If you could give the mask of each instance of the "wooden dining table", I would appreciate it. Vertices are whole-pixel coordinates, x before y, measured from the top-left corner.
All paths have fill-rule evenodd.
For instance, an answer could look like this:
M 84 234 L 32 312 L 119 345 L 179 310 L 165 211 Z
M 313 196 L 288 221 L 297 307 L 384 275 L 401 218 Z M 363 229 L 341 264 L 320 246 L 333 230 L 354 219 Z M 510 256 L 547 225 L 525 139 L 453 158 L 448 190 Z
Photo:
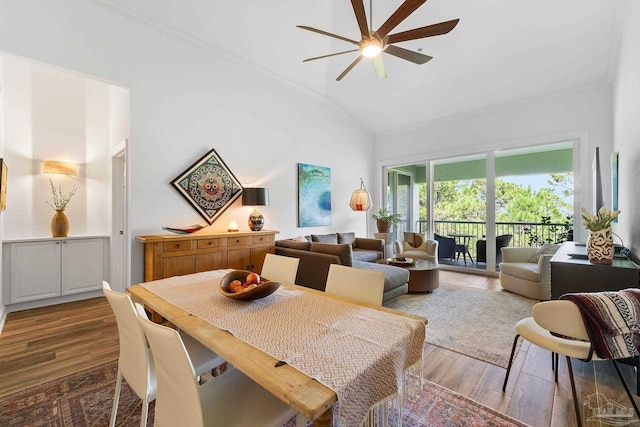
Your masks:
M 261 341 L 252 344 L 239 337 L 242 331 L 254 331 L 263 330 L 265 325 L 246 323 L 251 322 L 252 314 L 232 316 L 233 322 L 239 327 L 218 326 L 206 315 L 196 313 L 215 313 L 222 310 L 218 305 L 233 304 L 218 292 L 219 282 L 228 269 L 175 277 L 134 285 L 127 289 L 135 302 L 139 302 L 203 344 L 308 419 L 313 421 L 313 426 L 333 426 L 333 406 L 338 400 L 340 394 L 315 377 L 323 377 L 325 372 L 311 374 L 292 356 L 291 364 L 270 354 Z M 294 296 L 293 303 L 301 296 L 332 308 L 341 304 L 361 318 L 373 315 L 383 318 L 376 318 L 376 324 L 383 330 L 399 321 L 406 323 L 403 328 L 411 328 L 413 338 L 424 339 L 427 320 L 422 317 L 382 307 L 362 304 L 308 288 L 290 284 L 283 284 L 274 294 L 265 298 L 257 305 L 251 307 L 250 313 L 257 312 L 268 318 L 289 315 L 275 311 L 287 311 L 287 298 Z M 292 327 L 291 347 L 300 345 L 300 338 L 305 336 L 305 328 L 312 326 L 317 315 L 309 311 L 307 325 L 298 320 Z M 204 297 L 190 294 L 191 288 L 197 288 L 206 289 Z M 179 298 L 168 298 L 167 288 L 179 294 Z M 234 301 L 232 303 L 255 304 L 251 301 Z M 397 353 L 398 344 L 394 343 L 392 352 Z M 361 369 L 371 369 L 371 376 L 377 372 L 369 366 Z M 323 347 L 332 347 L 319 338 Z M 388 359 L 388 355 L 382 354 L 380 359 Z M 412 355 L 415 360 L 415 342 Z M 422 362 L 420 346 L 420 368 Z M 229 329 L 234 329 L 236 333 L 232 333 Z M 267 335 L 265 342 L 270 341 Z

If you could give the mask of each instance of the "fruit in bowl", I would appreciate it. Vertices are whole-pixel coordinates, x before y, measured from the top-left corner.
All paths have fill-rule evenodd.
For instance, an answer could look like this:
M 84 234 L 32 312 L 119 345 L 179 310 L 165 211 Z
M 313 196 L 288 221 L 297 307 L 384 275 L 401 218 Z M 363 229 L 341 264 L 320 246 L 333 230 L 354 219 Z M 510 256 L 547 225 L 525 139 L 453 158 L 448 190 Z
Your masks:
M 281 284 L 280 282 L 270 281 L 268 279 L 262 278 L 256 273 L 243 270 L 235 270 L 226 274 L 222 279 L 220 283 L 220 292 L 224 295 L 232 299 L 251 300 L 265 297 L 276 291 Z

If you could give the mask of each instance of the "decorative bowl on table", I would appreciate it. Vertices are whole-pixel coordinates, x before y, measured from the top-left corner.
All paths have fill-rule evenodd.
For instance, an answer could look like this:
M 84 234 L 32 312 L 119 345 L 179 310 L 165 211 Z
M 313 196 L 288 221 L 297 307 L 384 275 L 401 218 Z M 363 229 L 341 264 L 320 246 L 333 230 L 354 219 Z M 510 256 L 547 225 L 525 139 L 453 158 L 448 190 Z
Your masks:
M 280 286 L 282 282 L 276 281 L 271 281 L 265 278 L 260 278 L 260 276 L 250 271 L 242 270 L 235 270 L 228 273 L 221 279 L 219 291 L 223 295 L 236 300 L 253 300 L 263 298 L 275 292 Z M 240 282 L 241 289 L 235 289 L 239 285 L 236 281 Z
M 399 266 L 409 266 L 414 264 L 414 260 L 411 258 L 402 257 L 399 257 L 395 258 L 388 258 L 386 262 L 390 265 Z

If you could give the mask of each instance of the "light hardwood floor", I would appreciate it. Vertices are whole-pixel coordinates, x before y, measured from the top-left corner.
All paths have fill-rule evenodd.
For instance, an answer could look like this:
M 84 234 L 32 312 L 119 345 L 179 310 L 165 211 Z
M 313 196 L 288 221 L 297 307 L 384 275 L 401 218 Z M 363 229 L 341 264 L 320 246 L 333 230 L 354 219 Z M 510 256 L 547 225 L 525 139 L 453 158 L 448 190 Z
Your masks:
M 9 314 L 0 337 L 0 397 L 10 393 L 118 358 L 118 337 L 114 317 L 105 298 L 94 299 Z M 506 393 L 501 392 L 505 369 L 441 348 L 427 344 L 425 348 L 425 377 L 429 380 L 465 395 L 488 406 L 533 426 L 563 427 L 576 425 L 566 362 L 561 358 L 558 386 L 555 386 L 550 353 L 525 342 L 521 347 L 516 359 Z M 599 392 L 601 398 L 628 408 L 631 406 L 610 362 L 596 362 L 584 363 L 574 359 L 573 363 L 579 400 L 581 404 Z M 495 291 L 501 291 L 497 278 L 441 270 L 439 280 Z M 587 420 L 593 415 L 593 409 L 584 404 L 582 414 L 584 426 L 605 426 L 600 422 Z M 634 393 L 636 389 L 635 372 L 631 367 L 623 367 L 624 376 Z M 638 426 L 639 422 L 622 425 Z

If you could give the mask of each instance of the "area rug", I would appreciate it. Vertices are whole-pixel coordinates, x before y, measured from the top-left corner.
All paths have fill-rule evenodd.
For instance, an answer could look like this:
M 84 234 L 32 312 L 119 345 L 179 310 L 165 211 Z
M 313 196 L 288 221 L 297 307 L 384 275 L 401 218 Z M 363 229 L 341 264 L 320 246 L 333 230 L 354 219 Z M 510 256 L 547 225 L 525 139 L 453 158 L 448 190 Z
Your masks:
M 49 382 L 5 397 L 0 399 L 0 426 L 63 427 L 108 426 L 118 364 L 114 361 Z M 426 380 L 423 388 L 417 397 L 404 404 L 402 426 L 407 427 L 495 427 L 526 426 L 520 422 L 480 404 L 468 398 Z M 136 426 L 140 424 L 141 402 L 130 388 L 124 382 L 120 401 L 116 426 Z M 147 426 L 153 426 L 154 406 L 152 402 Z M 285 427 L 296 426 L 293 418 Z
M 458 285 L 442 281 L 439 287 L 430 294 L 405 294 L 390 302 L 387 307 L 419 315 L 428 318 L 426 342 L 499 366 L 506 368 L 515 334 L 515 324 L 523 318 L 530 317 L 532 306 L 538 301 L 505 291 L 494 291 Z

